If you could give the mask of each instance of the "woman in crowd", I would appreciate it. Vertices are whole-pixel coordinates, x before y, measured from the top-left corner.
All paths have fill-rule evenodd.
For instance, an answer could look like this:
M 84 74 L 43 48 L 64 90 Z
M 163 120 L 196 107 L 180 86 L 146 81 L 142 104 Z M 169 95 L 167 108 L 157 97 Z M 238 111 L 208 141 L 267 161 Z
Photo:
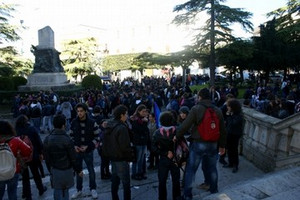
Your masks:
M 21 137 L 26 136 L 29 138 L 32 144 L 33 148 L 33 153 L 32 160 L 27 163 L 28 167 L 24 168 L 22 172 L 22 180 L 23 188 L 22 197 L 27 200 L 31 200 L 32 198 L 31 188 L 30 181 L 29 171 L 28 166 L 29 167 L 34 179 L 36 186 L 39 191 L 39 195 L 42 196 L 47 189 L 46 186 L 43 185 L 41 175 L 39 172 L 39 167 L 40 163 L 43 159 L 43 155 L 42 153 L 43 149 L 43 145 L 40 137 L 38 132 L 37 131 L 34 127 L 30 125 L 29 121 L 26 115 L 21 115 L 17 118 L 16 123 L 16 129 L 17 135 Z
M 9 146 L 11 150 L 15 157 L 17 157 L 18 153 L 21 157 L 29 157 L 32 152 L 31 148 L 20 139 L 17 137 L 15 137 L 16 135 L 15 131 L 10 123 L 6 121 L 0 121 L 0 143 L 8 143 Z M 0 181 L 0 200 L 2 200 L 4 195 L 5 189 L 5 187 L 7 187 L 8 199 L 11 200 L 17 200 L 17 188 L 19 176 L 21 169 L 20 162 L 19 164 L 18 159 L 16 159 L 16 169 L 15 174 L 11 179 L 7 180 Z
M 228 164 L 224 165 L 225 168 L 233 168 L 231 172 L 236 173 L 238 170 L 239 161 L 238 152 L 238 147 L 239 141 L 243 133 L 243 118 L 241 105 L 239 101 L 235 99 L 231 99 L 227 101 L 226 121 L 227 139 L 228 161 Z
M 147 178 L 145 174 L 146 173 L 145 166 L 145 160 L 146 156 L 147 144 L 149 138 L 148 119 L 147 117 L 148 113 L 146 105 L 140 104 L 136 109 L 134 114 L 130 117 L 132 128 L 131 130 L 133 135 L 132 138 L 133 145 L 135 146 L 136 150 L 136 161 L 137 162 L 133 163 L 132 170 L 132 178 L 138 180 L 146 179 Z
M 152 151 L 151 145 L 152 141 L 152 137 L 157 128 L 155 117 L 155 115 L 154 113 L 150 113 L 149 116 L 149 120 L 148 125 L 149 133 L 148 148 L 150 152 L 149 159 L 149 163 L 150 163 L 147 169 L 156 169 L 158 168 L 159 156 L 159 155 Z

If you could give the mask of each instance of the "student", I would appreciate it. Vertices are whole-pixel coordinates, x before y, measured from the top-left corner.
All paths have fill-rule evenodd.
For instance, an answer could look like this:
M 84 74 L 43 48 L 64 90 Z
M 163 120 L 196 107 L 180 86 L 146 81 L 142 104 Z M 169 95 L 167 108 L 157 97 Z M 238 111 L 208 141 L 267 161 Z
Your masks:
M 88 109 L 86 105 L 82 103 L 76 105 L 77 118 L 74 119 L 71 124 L 70 135 L 73 141 L 75 146 L 76 156 L 76 165 L 80 166 L 82 171 L 82 165 L 83 161 L 85 162 L 89 173 L 89 185 L 92 196 L 95 200 L 98 196 L 96 189 L 96 183 L 94 167 L 93 158 L 93 152 L 96 147 L 99 143 L 99 129 L 97 123 L 92 119 L 88 115 Z M 80 197 L 82 194 L 83 178 L 78 175 L 76 177 L 77 182 L 76 183 L 77 192 L 72 195 L 72 199 Z
M 55 116 L 53 120 L 54 130 L 50 135 L 45 138 L 44 143 L 44 151 L 47 168 L 51 175 L 51 184 L 54 190 L 53 197 L 54 195 L 54 200 L 69 200 L 69 188 L 73 187 L 74 183 L 73 170 L 80 176 L 82 177 L 83 175 L 82 171 L 76 165 L 76 155 L 73 142 L 70 138 L 66 133 L 66 119 L 64 115 L 60 114 Z
M 215 107 L 213 108 L 219 120 L 219 124 L 220 136 L 218 141 L 212 142 L 206 142 L 199 134 L 197 125 L 202 122 L 204 114 L 208 106 L 214 106 L 213 105 L 210 99 L 210 93 L 208 89 L 206 88 L 200 90 L 198 96 L 199 100 L 199 104 L 193 106 L 189 113 L 188 117 L 183 122 L 176 133 L 177 137 L 182 137 L 186 131 L 193 127 L 191 131 L 191 142 L 190 149 L 189 158 L 187 162 L 185 176 L 184 195 L 184 199 L 192 199 L 193 197 L 192 193 L 193 183 L 195 179 L 195 175 L 199 166 L 203 159 L 203 158 L 207 157 L 207 163 L 209 167 L 210 187 L 210 193 L 218 193 L 218 177 L 216 165 L 218 153 L 218 143 L 219 145 L 219 152 L 222 156 L 225 151 L 226 137 L 226 133 L 224 121 L 221 110 Z
M 161 113 L 160 119 L 160 123 L 162 127 L 155 132 L 153 136 L 152 143 L 152 148 L 154 152 L 160 155 L 160 160 L 158 169 L 159 189 L 159 200 L 167 200 L 167 181 L 169 170 L 172 177 L 172 194 L 173 200 L 177 200 L 181 199 L 180 186 L 180 169 L 174 160 L 175 154 L 174 150 L 175 145 L 174 138 L 176 135 L 176 129 L 173 123 L 174 121 L 173 114 L 168 111 Z
M 31 148 L 20 139 L 17 137 L 15 137 L 16 135 L 15 131 L 10 123 L 6 121 L 0 121 L 0 142 L 1 144 L 6 143 L 8 144 L 11 150 L 15 157 L 17 157 L 17 154 L 20 153 L 22 158 L 23 157 L 29 157 L 32 152 Z M 0 181 L 0 199 L 2 200 L 4 195 L 5 189 L 7 186 L 7 190 L 8 198 L 10 200 L 17 200 L 17 189 L 19 176 L 21 168 L 19 161 L 16 158 L 16 170 L 14 175 L 11 179 Z
M 113 119 L 107 121 L 107 125 L 105 135 L 103 141 L 103 155 L 107 157 L 111 160 L 112 167 L 111 190 L 112 200 L 119 200 L 118 192 L 119 186 L 121 181 L 123 185 L 123 200 L 131 200 L 130 177 L 130 170 L 129 162 L 132 158 L 130 143 L 130 139 L 129 132 L 128 128 L 126 124 L 126 121 L 128 117 L 128 112 L 127 108 L 123 105 L 118 105 L 113 111 Z

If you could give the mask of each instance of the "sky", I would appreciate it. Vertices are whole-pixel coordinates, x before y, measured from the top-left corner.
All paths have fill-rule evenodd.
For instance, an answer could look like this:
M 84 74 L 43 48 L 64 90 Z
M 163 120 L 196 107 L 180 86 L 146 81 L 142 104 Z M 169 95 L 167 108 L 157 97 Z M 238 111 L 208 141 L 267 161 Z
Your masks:
M 112 42 L 114 39 L 116 43 L 124 43 L 125 46 L 131 44 L 127 41 L 137 37 L 136 43 L 147 43 L 146 46 L 154 46 L 163 43 L 169 44 L 172 48 L 171 50 L 177 50 L 187 43 L 190 35 L 184 27 L 175 27 L 169 28 L 168 24 L 170 24 L 176 13 L 172 12 L 174 6 L 187 1 L 179 0 L 50 0 L 4 0 L 4 2 L 15 3 L 19 5 L 16 9 L 17 11 L 14 15 L 14 22 L 18 24 L 22 20 L 22 25 L 27 28 L 20 33 L 23 40 L 20 44 L 25 52 L 29 51 L 30 45 L 38 45 L 38 30 L 48 25 L 54 30 L 56 47 L 60 50 L 61 41 L 95 33 L 100 39 L 104 43 Z M 227 0 L 226 5 L 233 7 L 244 8 L 248 11 L 254 13 L 251 20 L 255 28 L 266 20 L 265 14 L 286 4 L 286 0 Z M 153 38 L 142 37 L 138 38 L 139 33 L 144 32 L 152 32 Z M 237 35 L 244 34 L 238 26 L 233 26 Z M 121 39 L 116 35 L 120 33 L 123 35 L 128 35 L 128 37 Z M 244 37 L 251 37 L 249 34 Z M 115 46 L 121 44 L 114 44 Z

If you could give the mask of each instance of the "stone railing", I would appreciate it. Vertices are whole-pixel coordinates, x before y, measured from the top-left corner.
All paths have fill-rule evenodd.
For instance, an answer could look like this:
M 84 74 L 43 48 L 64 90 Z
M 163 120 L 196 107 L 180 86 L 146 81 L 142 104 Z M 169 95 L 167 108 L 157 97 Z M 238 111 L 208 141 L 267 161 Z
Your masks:
M 291 116 L 282 120 L 267 115 L 256 111 L 253 109 L 247 108 L 243 108 L 245 123 L 243 141 L 242 140 L 243 148 L 243 154 L 246 158 L 252 162 L 259 168 L 266 172 L 268 172 L 291 166 L 300 164 L 300 113 Z

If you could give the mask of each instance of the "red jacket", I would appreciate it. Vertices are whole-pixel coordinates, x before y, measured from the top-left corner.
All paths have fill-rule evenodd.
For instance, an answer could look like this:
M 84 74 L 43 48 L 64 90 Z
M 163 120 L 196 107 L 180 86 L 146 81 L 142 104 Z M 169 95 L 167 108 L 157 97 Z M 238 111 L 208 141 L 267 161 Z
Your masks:
M 10 143 L 8 143 L 15 157 L 17 158 L 18 151 L 20 153 L 21 157 L 29 157 L 32 151 L 32 149 L 25 143 L 19 138 L 17 137 L 15 137 L 8 142 Z M 16 159 L 16 173 L 20 173 L 21 167 L 18 161 L 18 159 Z

